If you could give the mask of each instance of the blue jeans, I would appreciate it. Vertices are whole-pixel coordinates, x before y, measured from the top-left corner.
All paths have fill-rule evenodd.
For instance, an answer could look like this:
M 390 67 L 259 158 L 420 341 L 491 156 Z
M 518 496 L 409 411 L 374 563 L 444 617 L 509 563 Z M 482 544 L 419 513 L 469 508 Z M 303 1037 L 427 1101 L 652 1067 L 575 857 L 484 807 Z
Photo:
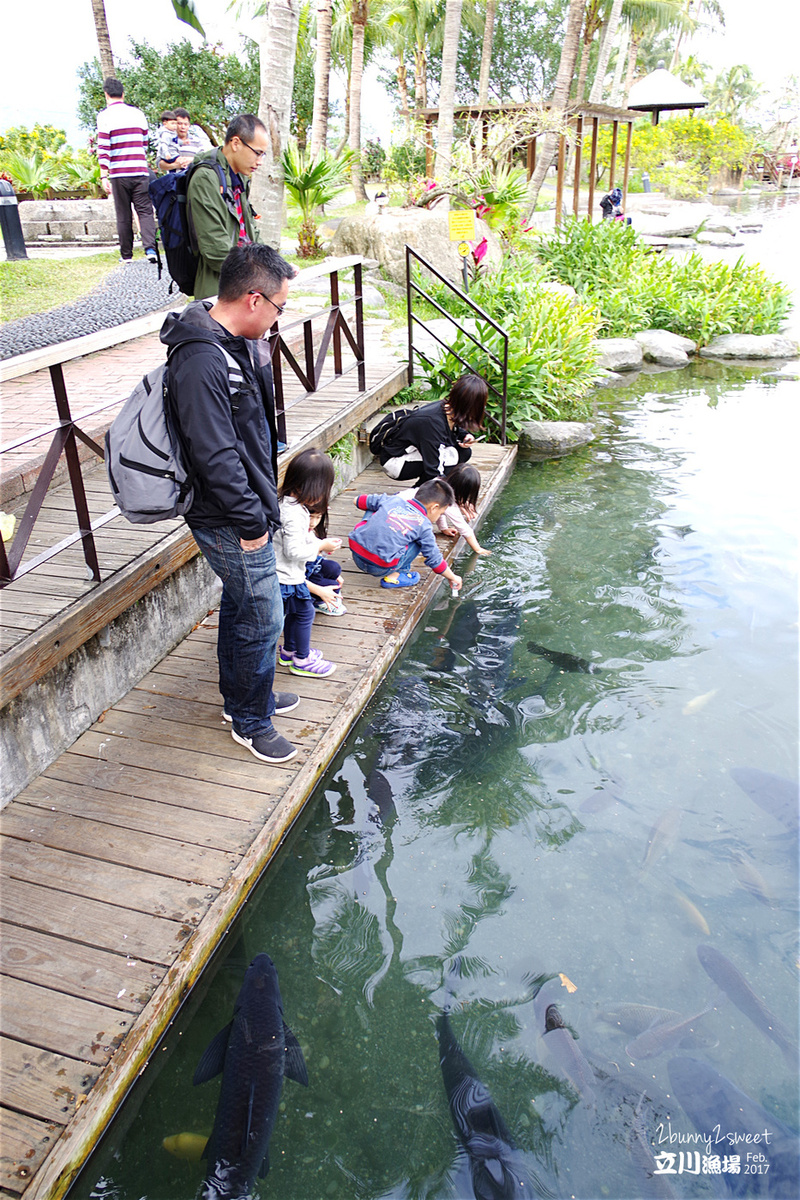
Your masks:
M 197 529 L 192 531 L 197 543 L 216 575 L 222 580 L 223 589 L 219 612 L 218 653 L 220 688 L 225 708 L 237 732 L 247 737 L 272 731 L 272 717 L 275 711 L 273 692 L 277 643 L 283 627 L 284 613 L 280 589 L 276 573 L 274 549 L 271 541 L 256 551 L 243 551 L 237 532 L 232 526 L 214 529 Z
M 362 571 L 370 575 L 384 577 L 394 572 L 407 572 L 415 558 L 419 555 L 421 548 L 421 543 L 415 541 L 410 543 L 400 555 L 398 562 L 395 567 L 382 567 L 357 554 L 352 552 L 355 565 Z

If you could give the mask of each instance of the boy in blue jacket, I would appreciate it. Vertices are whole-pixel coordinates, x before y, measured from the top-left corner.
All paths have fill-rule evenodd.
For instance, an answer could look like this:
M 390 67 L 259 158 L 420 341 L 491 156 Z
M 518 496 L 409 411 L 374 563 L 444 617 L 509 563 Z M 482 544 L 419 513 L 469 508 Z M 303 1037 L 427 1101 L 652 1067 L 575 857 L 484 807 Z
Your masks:
M 361 495 L 355 501 L 356 507 L 368 513 L 367 517 L 356 525 L 349 539 L 349 544 L 356 566 L 367 574 L 381 576 L 381 587 L 390 589 L 412 586 L 420 581 L 419 573 L 408 568 L 420 553 L 435 573 L 443 575 L 458 590 L 463 580 L 450 570 L 436 544 L 432 525 L 454 501 L 452 488 L 443 478 L 435 478 L 421 484 L 412 500 L 396 495 L 379 494 Z

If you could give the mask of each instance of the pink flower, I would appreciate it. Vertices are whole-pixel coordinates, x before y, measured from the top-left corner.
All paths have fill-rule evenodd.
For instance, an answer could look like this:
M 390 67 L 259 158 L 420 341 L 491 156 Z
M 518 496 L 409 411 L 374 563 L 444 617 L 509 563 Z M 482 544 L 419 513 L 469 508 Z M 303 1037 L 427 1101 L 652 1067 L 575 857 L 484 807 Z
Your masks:
M 473 259 L 476 265 L 479 265 L 485 256 L 488 250 L 488 240 L 484 237 L 477 245 L 473 247 L 472 253 Z

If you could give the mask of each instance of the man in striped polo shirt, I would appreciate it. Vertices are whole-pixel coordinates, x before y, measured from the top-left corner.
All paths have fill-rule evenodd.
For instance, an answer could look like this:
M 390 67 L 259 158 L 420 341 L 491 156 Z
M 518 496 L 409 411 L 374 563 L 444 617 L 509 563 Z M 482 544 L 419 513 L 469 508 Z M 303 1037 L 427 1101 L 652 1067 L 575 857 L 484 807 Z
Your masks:
M 107 77 L 103 84 L 107 107 L 99 112 L 97 118 L 97 150 L 102 187 L 113 196 L 121 258 L 124 263 L 132 261 L 133 245 L 132 205 L 138 216 L 141 236 L 146 256 L 153 263 L 157 263 L 155 217 L 148 191 L 149 174 L 147 161 L 148 135 L 147 119 L 140 109 L 125 103 L 122 83 L 114 77 Z

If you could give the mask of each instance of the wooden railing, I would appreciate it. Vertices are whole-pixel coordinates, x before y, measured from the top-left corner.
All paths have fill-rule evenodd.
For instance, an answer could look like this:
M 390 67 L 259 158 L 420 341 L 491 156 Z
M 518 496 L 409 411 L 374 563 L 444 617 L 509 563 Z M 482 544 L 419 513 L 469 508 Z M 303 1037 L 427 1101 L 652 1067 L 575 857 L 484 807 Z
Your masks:
M 79 440 L 102 460 L 105 449 L 81 428 L 86 420 L 121 404 L 122 396 L 77 417 L 72 417 L 62 365 L 98 347 L 81 346 L 82 338 L 65 343 L 61 354 L 58 346 L 49 347 L 40 357 L 37 367 L 49 367 L 58 419 L 58 423 L 0 447 L 1 456 L 49 435 L 52 440 L 10 547 L 0 533 L 0 589 L 80 541 L 92 582 L 100 582 L 100 573 L 93 533 L 120 514 L 116 505 L 94 520 L 90 518 L 78 452 Z M 366 389 L 361 256 L 354 256 L 335 260 L 300 271 L 293 284 L 297 288 L 315 278 L 330 277 L 330 303 L 279 330 L 277 322 L 261 345 L 263 355 L 272 362 L 279 441 L 286 443 L 286 412 L 306 397 L 319 392 L 342 375 L 357 370 L 359 392 Z M 24 564 L 23 558 L 62 454 L 66 459 L 78 530 Z M 282 357 L 302 384 L 302 390 L 290 398 L 285 392 Z M 346 300 L 340 297 L 339 273 L 352 268 L 354 272 L 354 295 Z M 298 364 L 292 331 L 302 328 L 304 367 Z M 331 345 L 333 350 L 333 378 L 322 383 L 323 368 Z M 347 368 L 343 364 L 343 336 L 354 353 L 354 360 Z M 3 376 L 9 380 L 18 374 L 11 359 L 4 364 Z M 320 336 L 315 336 L 313 323 L 322 317 L 326 321 Z M 29 372 L 37 369 L 36 355 L 25 355 Z M 349 324 L 342 310 L 354 306 L 354 321 Z M 131 336 L 121 331 L 120 342 Z M 142 364 L 145 371 L 154 364 Z

